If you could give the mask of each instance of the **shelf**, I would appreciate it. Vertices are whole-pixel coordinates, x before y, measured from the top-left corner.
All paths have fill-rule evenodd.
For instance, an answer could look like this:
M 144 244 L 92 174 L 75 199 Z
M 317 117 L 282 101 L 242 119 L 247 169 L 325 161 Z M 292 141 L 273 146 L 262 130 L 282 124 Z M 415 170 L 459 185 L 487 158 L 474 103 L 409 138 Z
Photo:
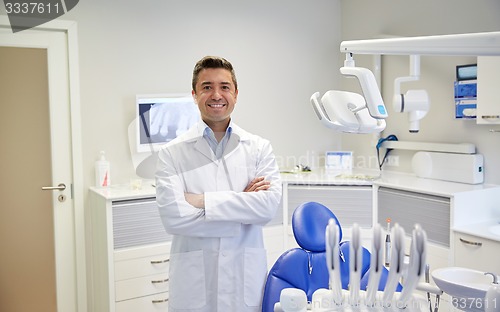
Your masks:
M 476 148 L 474 144 L 468 143 L 459 143 L 455 144 L 451 143 L 440 143 L 422 142 L 400 141 L 386 141 L 382 143 L 382 147 L 388 149 L 412 150 L 419 151 L 446 152 L 447 153 L 472 154 L 476 154 Z

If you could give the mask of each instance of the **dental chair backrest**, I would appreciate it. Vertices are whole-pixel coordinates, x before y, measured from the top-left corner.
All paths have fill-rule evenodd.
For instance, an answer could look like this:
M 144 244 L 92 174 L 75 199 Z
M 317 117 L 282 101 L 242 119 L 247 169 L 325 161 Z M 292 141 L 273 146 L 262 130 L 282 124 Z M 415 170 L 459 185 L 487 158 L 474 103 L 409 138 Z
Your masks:
M 264 292 L 262 312 L 270 312 L 274 311 L 275 302 L 279 302 L 281 290 L 285 288 L 298 288 L 304 290 L 309 301 L 312 299 L 312 295 L 318 288 L 328 288 L 329 278 L 329 274 L 326 263 L 325 250 L 325 230 L 331 217 L 341 227 L 338 220 L 331 210 L 319 203 L 315 202 L 306 202 L 295 209 L 292 218 L 292 227 L 295 239 L 300 247 L 289 250 L 280 256 L 269 272 Z M 342 284 L 347 287 L 349 277 L 348 273 L 342 276 Z M 349 266 L 347 261 L 345 264 L 345 272 L 349 272 Z M 339 242 L 343 234 L 340 229 Z
M 326 262 L 325 249 L 325 231 L 331 217 L 339 226 L 340 231 L 339 239 L 341 282 L 343 289 L 348 289 L 349 281 L 349 242 L 342 242 L 342 228 L 339 221 L 333 212 L 325 206 L 316 202 L 306 202 L 296 208 L 292 216 L 292 228 L 296 242 L 301 247 L 290 249 L 281 255 L 270 270 L 265 286 L 262 307 L 262 312 L 273 312 L 275 303 L 279 302 L 281 291 L 285 288 L 296 288 L 304 290 L 310 302 L 313 294 L 319 288 L 329 288 L 329 273 Z M 361 286 L 362 290 L 366 289 L 368 281 L 370 262 L 370 252 L 364 247 L 362 253 Z M 379 286 L 379 291 L 384 289 L 387 277 L 387 269 L 384 269 Z M 401 290 L 400 284 L 397 291 Z

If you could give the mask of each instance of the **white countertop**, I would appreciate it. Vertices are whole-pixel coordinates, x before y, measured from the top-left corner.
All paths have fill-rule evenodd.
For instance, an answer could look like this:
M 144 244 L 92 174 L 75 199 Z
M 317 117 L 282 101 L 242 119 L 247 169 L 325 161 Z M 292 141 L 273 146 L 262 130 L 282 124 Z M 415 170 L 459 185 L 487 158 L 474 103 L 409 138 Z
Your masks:
M 496 241 L 500 241 L 500 235 L 497 235 L 490 231 L 490 227 L 500 225 L 500 219 L 496 220 L 493 220 L 485 222 L 459 226 L 452 229 L 453 231 L 471 235 L 477 236 L 479 237 Z
M 360 169 L 347 173 L 336 171 L 331 171 L 323 169 L 314 169 L 311 171 L 281 171 L 281 178 L 284 183 L 300 185 L 366 185 L 371 186 L 374 180 L 378 179 L 380 176 L 380 171 L 376 170 L 362 170 Z
M 415 192 L 420 192 L 432 195 L 450 197 L 457 193 L 467 192 L 472 191 L 491 188 L 500 188 L 500 185 L 478 184 L 475 185 L 430 179 L 420 178 L 413 174 L 390 171 L 384 171 L 365 169 L 356 169 L 348 173 L 344 173 L 319 169 L 308 172 L 304 172 L 282 173 L 283 182 L 290 184 L 309 185 L 313 184 L 320 185 L 365 185 L 369 186 L 374 185 L 393 188 Z
M 156 190 L 154 186 L 152 180 L 143 180 L 142 185 L 140 189 L 133 189 L 130 185 L 124 184 L 119 184 L 113 185 L 106 187 L 90 187 L 90 190 L 96 193 L 109 200 L 122 200 L 135 199 L 139 197 L 156 197 Z
M 470 184 L 446 181 L 424 178 L 420 178 L 413 174 L 384 171 L 379 179 L 375 180 L 372 184 L 384 187 L 390 187 L 415 192 L 419 192 L 439 196 L 452 196 L 457 193 L 461 193 L 466 192 L 496 188 L 500 189 L 500 185 L 484 184 Z
M 498 188 L 500 193 L 500 185 L 480 184 L 475 185 L 421 178 L 417 177 L 413 174 L 390 171 L 382 171 L 371 169 L 354 169 L 352 172 L 344 173 L 336 171 L 330 171 L 323 169 L 316 169 L 308 172 L 282 172 L 281 175 L 283 183 L 298 185 L 332 185 L 377 186 L 394 188 L 414 192 L 420 192 L 432 195 L 450 197 L 457 193 L 493 188 Z M 142 180 L 142 185 L 140 190 L 133 189 L 130 185 L 124 184 L 112 185 L 105 188 L 93 187 L 89 188 L 107 199 L 116 200 L 135 198 L 139 196 L 155 196 L 156 191 L 153 185 L 154 180 Z

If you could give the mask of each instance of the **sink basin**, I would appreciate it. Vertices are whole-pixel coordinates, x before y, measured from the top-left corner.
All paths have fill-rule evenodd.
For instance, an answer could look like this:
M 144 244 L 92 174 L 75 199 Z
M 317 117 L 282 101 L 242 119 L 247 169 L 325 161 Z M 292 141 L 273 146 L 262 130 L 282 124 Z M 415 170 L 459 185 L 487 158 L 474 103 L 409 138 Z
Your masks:
M 500 236 L 500 224 L 496 224 L 498 225 L 494 225 L 489 227 L 489 231 L 494 234 Z
M 465 298 L 468 300 L 472 300 L 472 298 L 477 298 L 482 300 L 485 296 L 487 291 L 492 283 L 492 276 L 484 275 L 484 272 L 458 267 L 446 267 L 448 268 L 443 268 L 432 271 L 432 277 L 437 286 L 444 292 L 454 297 L 461 298 Z

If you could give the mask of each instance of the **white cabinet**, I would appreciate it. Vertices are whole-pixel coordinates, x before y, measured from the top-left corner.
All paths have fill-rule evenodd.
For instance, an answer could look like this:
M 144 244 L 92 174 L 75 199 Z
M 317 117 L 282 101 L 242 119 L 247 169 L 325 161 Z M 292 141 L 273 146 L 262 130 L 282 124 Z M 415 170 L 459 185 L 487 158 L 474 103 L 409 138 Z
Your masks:
M 170 242 L 170 236 L 166 234 L 160 219 L 154 195 L 154 189 L 141 192 L 122 189 L 113 189 L 92 189 L 89 196 L 88 237 L 90 248 L 89 256 L 90 306 L 93 311 L 108 311 L 112 312 L 137 311 L 168 311 L 168 279 Z
M 414 223 L 419 223 L 428 234 L 428 243 L 427 260 L 432 270 L 442 267 L 456 266 L 463 263 L 458 260 L 456 250 L 457 246 L 455 229 L 471 224 L 486 222 L 492 222 L 494 212 L 500 204 L 498 195 L 500 187 L 496 185 L 473 185 L 428 179 L 417 178 L 413 176 L 393 174 L 385 176 L 374 182 L 374 214 L 379 222 L 383 222 L 389 216 L 393 222 L 400 222 L 404 227 L 409 238 Z M 492 249 L 487 249 L 492 253 Z
M 500 84 L 498 78 L 500 71 L 500 57 L 490 56 L 481 56 L 477 58 L 478 66 L 477 102 L 477 124 L 500 124 L 500 95 L 499 90 Z
M 392 226 L 396 223 L 403 227 L 407 235 L 406 244 L 406 253 L 409 254 L 410 248 L 410 237 L 415 224 L 420 224 L 427 234 L 428 244 L 427 262 L 431 269 L 449 266 L 450 260 L 450 217 L 451 209 L 449 197 L 431 195 L 384 187 L 379 187 L 377 193 L 377 207 L 376 211 L 378 224 L 386 225 L 386 220 L 390 217 Z
M 128 312 L 168 311 L 170 237 L 165 231 L 160 218 L 155 197 L 155 188 L 145 186 L 143 190 L 131 190 L 127 187 L 113 186 L 109 188 L 90 188 L 89 203 L 87 217 L 87 240 L 90 248 L 87 254 L 89 266 L 88 278 L 90 286 L 89 306 L 91 311 Z M 284 251 L 283 238 L 283 211 L 280 206 L 274 219 L 263 228 L 265 246 L 267 250 L 269 268 Z
M 283 202 L 281 202 L 276 211 L 274 219 L 264 226 L 263 229 L 264 246 L 266 250 L 267 256 L 268 269 L 270 269 L 275 262 L 281 255 L 285 250 L 283 238 L 284 233 L 283 222 Z
M 115 294 L 116 303 L 128 300 L 134 300 L 145 296 L 156 295 L 162 298 L 157 300 L 168 300 L 168 290 L 169 250 L 170 246 L 167 244 L 154 245 L 116 251 L 114 252 Z M 151 299 L 150 304 L 155 304 Z
M 456 266 L 468 268 L 486 272 L 493 272 L 496 274 L 500 274 L 500 241 L 497 241 L 456 231 L 454 245 L 455 249 L 454 253 L 455 263 Z

